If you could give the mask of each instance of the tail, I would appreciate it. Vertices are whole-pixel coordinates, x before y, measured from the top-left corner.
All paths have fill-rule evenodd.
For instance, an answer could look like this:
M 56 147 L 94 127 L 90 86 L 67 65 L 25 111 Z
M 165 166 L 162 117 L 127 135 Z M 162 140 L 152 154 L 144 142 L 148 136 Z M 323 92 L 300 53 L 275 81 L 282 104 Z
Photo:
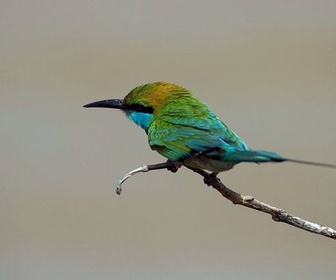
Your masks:
M 241 162 L 253 162 L 257 163 L 272 162 L 286 162 L 284 161 L 290 162 L 308 165 L 319 166 L 321 167 L 334 168 L 336 169 L 336 165 L 332 164 L 316 162 L 300 160 L 286 158 L 282 157 L 276 153 L 267 151 L 260 150 L 256 151 L 246 150 L 248 151 L 237 151 L 230 153 L 224 154 L 222 160 L 226 161 Z
M 317 166 L 321 167 L 332 168 L 336 169 L 336 165 L 332 164 L 324 163 L 317 162 L 307 161 L 292 159 L 285 159 L 285 161 L 296 163 L 308 165 Z

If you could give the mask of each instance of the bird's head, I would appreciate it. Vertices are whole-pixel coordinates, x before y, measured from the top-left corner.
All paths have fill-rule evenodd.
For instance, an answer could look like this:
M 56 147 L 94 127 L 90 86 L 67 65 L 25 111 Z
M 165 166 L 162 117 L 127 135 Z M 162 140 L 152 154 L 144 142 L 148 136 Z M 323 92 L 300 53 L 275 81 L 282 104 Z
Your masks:
M 87 108 L 93 107 L 108 108 L 121 109 L 126 115 L 126 116 L 146 131 L 153 118 L 160 113 L 167 104 L 178 106 L 178 102 L 183 98 L 191 98 L 191 92 L 180 86 L 175 84 L 164 82 L 156 82 L 142 85 L 135 88 L 128 93 L 124 99 L 111 99 L 98 101 L 84 105 Z

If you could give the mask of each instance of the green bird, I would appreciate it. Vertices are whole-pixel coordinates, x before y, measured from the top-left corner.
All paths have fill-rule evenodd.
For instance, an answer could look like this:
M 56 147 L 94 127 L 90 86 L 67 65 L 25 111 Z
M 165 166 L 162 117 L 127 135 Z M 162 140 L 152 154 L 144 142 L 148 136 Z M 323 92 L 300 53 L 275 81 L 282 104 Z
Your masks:
M 128 118 L 142 128 L 148 136 L 149 146 L 167 159 L 194 170 L 198 169 L 211 171 L 217 173 L 231 169 L 237 164 L 243 162 L 252 162 L 256 163 L 289 161 L 299 163 L 335 168 L 335 165 L 285 158 L 276 153 L 262 150 L 251 150 L 245 142 L 216 116 L 207 105 L 194 97 L 192 92 L 178 85 L 165 82 L 156 82 L 142 85 L 135 88 L 123 99 L 112 99 L 99 101 L 83 105 L 87 108 L 92 107 L 114 108 L 122 110 Z

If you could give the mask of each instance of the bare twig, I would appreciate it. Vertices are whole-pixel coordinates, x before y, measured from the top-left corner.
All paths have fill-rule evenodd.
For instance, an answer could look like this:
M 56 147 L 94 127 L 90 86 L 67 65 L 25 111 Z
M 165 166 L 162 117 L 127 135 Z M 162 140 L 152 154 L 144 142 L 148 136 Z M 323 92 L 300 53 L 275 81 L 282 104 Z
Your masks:
M 274 221 L 286 223 L 300 229 L 334 239 L 336 239 L 336 230 L 329 227 L 323 226 L 300 218 L 289 213 L 282 209 L 269 205 L 250 196 L 244 196 L 230 189 L 224 185 L 216 175 L 215 173 L 211 173 L 211 174 L 199 169 L 193 169 L 189 168 L 204 177 L 204 182 L 218 191 L 226 198 L 234 204 L 241 205 L 270 215 Z M 121 194 L 121 184 L 133 175 L 142 172 L 147 172 L 151 170 L 167 169 L 175 173 L 181 165 L 175 162 L 167 161 L 168 162 L 157 164 L 144 166 L 136 169 L 126 174 L 119 182 L 116 190 L 117 194 Z
M 150 165 L 146 165 L 135 169 L 129 172 L 122 178 L 119 181 L 116 188 L 116 192 L 119 196 L 121 194 L 122 188 L 122 184 L 129 178 L 134 175 L 138 173 L 151 171 L 152 170 L 167 169 L 172 172 L 175 173 L 181 166 L 181 164 L 177 162 L 175 162 L 168 160 L 167 162 L 156 164 Z

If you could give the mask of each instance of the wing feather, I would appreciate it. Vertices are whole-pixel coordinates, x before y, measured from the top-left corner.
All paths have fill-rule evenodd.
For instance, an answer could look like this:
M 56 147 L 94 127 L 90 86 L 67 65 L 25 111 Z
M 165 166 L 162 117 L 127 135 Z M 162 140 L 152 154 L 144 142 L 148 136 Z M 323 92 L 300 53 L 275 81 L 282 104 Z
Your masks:
M 149 146 L 167 158 L 175 161 L 184 159 L 192 156 L 200 152 L 213 151 L 214 148 L 221 150 L 221 153 L 238 150 L 244 150 L 248 149 L 247 145 L 229 128 L 225 124 L 221 122 L 215 114 L 207 110 L 207 118 L 201 118 L 197 113 L 192 117 L 179 116 L 168 114 L 170 115 L 164 114 L 154 120 L 149 127 L 148 132 Z

